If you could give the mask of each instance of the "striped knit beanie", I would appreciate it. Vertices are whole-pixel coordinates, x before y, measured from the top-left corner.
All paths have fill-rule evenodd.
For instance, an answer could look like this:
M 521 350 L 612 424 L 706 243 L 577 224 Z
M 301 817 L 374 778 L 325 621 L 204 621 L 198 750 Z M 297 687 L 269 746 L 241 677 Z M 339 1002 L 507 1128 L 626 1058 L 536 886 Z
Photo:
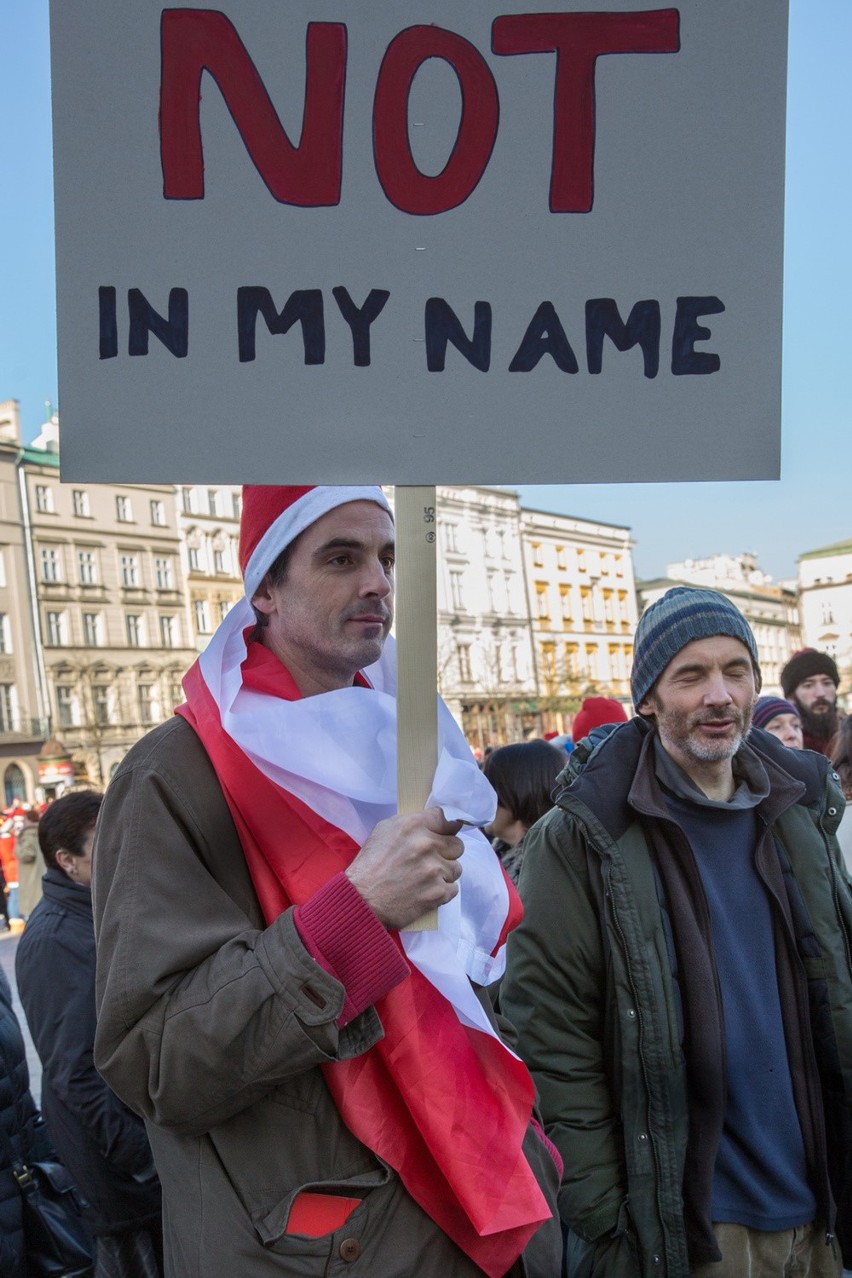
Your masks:
M 800 718 L 799 710 L 794 704 L 787 700 L 772 696 L 765 696 L 757 699 L 753 712 L 753 725 L 764 729 L 771 720 L 778 716 L 788 714 Z
M 760 675 L 759 661 L 754 635 L 744 616 L 723 594 L 714 590 L 679 586 L 673 588 L 648 608 L 640 620 L 635 636 L 631 686 L 634 705 L 637 709 L 674 657 L 688 644 L 696 640 L 722 635 L 736 638 L 749 650 L 759 685 Z

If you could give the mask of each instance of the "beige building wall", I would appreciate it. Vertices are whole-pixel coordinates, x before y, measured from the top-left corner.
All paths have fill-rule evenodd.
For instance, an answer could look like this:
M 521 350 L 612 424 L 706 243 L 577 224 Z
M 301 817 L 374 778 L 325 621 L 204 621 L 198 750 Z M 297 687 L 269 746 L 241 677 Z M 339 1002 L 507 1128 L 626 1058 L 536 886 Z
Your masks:
M 535 699 L 536 683 L 526 596 L 518 495 L 514 491 L 488 487 L 438 487 L 438 681 L 441 692 L 475 749 L 521 739 L 537 728 Z
M 197 651 L 202 651 L 228 610 L 239 600 L 243 592 L 238 556 L 241 489 L 236 486 L 196 486 L 181 486 L 177 491 L 177 500 L 183 568 L 187 585 L 187 613 L 191 640 Z
M 57 422 L 54 418 L 33 446 L 24 450 L 22 466 L 32 539 L 38 623 L 44 656 L 52 734 L 73 755 L 79 778 L 103 786 L 130 746 L 151 727 L 170 715 L 181 699 L 181 678 L 196 655 L 188 620 L 174 487 L 60 483 Z
M 18 798 L 34 803 L 38 784 L 38 754 L 48 734 L 47 717 L 39 676 L 38 648 L 34 634 L 26 534 L 22 514 L 17 462 L 21 446 L 18 401 L 0 402 L 0 808 Z
M 547 726 L 556 731 L 570 730 L 570 709 L 558 707 L 559 701 L 577 703 L 586 695 L 604 695 L 630 703 L 630 674 L 637 617 L 637 609 L 630 528 L 544 512 L 523 509 L 521 515 L 529 609 L 533 631 L 538 681 L 542 696 L 554 706 Z
M 828 653 L 836 660 L 841 676 L 840 689 L 848 706 L 852 701 L 852 570 L 852 539 L 803 554 L 798 560 L 798 580 L 804 644 Z

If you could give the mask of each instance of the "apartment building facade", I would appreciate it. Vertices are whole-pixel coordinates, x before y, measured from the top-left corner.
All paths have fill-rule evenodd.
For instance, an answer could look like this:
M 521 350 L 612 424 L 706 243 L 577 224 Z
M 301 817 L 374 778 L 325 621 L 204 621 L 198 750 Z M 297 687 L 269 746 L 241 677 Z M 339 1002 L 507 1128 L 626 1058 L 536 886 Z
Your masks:
M 570 717 L 585 695 L 606 695 L 621 700 L 629 707 L 633 640 L 638 619 L 630 530 L 626 527 L 522 508 L 520 516 L 525 559 L 525 573 L 537 671 L 537 683 L 542 709 L 543 729 L 569 731 Z
M 847 705 L 852 703 L 852 580 L 852 539 L 804 553 L 798 560 L 798 583 L 804 644 L 828 652 L 837 663 L 841 678 L 841 694 L 845 693 Z
M 34 800 L 39 782 L 39 757 L 48 735 L 49 708 L 46 701 L 46 689 L 31 600 L 31 549 L 23 516 L 18 461 L 21 448 L 19 411 L 16 400 L 0 404 L 0 783 L 0 807 Z
M 237 486 L 184 486 L 178 491 L 178 518 L 183 570 L 186 583 L 191 642 L 198 652 L 204 649 L 221 621 L 243 593 L 238 554 L 241 505 L 241 488 Z
M 475 749 L 523 737 L 536 729 L 536 679 L 525 584 L 520 510 L 517 493 L 496 487 L 438 487 L 438 681 L 440 691 Z
M 60 483 L 57 421 L 55 416 L 32 446 L 23 449 L 19 461 L 24 517 L 31 541 L 37 646 L 43 655 L 45 689 L 54 746 L 61 745 L 74 762 L 74 779 L 104 786 L 130 746 L 151 727 L 170 715 L 182 698 L 181 679 L 196 653 L 188 621 L 175 488 L 167 485 L 134 486 Z M 50 758 L 40 780 L 47 793 L 61 785 L 62 773 Z

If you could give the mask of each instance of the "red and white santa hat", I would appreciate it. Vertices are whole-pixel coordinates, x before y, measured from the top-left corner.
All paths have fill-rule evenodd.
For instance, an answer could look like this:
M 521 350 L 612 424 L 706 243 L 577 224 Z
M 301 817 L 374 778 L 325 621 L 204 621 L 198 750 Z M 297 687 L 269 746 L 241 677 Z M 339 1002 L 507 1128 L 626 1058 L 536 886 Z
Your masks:
M 251 485 L 243 487 L 240 532 L 239 557 L 246 595 L 250 601 L 257 591 L 266 573 L 280 553 L 316 520 L 336 507 L 355 501 L 372 501 L 392 515 L 390 506 L 381 489 L 373 486 L 287 486 Z

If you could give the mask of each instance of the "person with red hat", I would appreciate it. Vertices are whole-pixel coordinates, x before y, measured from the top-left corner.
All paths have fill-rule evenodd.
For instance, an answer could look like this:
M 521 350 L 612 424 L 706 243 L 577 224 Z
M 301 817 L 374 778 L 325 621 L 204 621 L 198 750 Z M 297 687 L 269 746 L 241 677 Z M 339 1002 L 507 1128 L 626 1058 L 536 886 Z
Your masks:
M 117 1094 L 145 1118 L 163 1190 L 168 1278 L 324 1274 L 337 1265 L 384 1278 L 525 1274 L 547 1278 L 560 1268 L 561 1232 L 555 1208 L 559 1158 L 533 1119 L 535 1096 L 529 1073 L 504 1043 L 485 988 L 503 975 L 505 938 L 520 916 L 519 902 L 480 830 L 494 815 L 495 796 L 447 708 L 439 704 L 439 763 L 428 808 L 414 815 L 397 814 L 395 662 L 392 637 L 395 528 L 380 488 L 246 487 L 239 551 L 247 598 L 231 610 L 184 681 L 186 704 L 133 748 L 110 783 L 98 822 L 92 893 L 99 949 L 97 1066 Z M 439 927 L 430 933 L 409 930 L 422 913 L 439 905 Z

